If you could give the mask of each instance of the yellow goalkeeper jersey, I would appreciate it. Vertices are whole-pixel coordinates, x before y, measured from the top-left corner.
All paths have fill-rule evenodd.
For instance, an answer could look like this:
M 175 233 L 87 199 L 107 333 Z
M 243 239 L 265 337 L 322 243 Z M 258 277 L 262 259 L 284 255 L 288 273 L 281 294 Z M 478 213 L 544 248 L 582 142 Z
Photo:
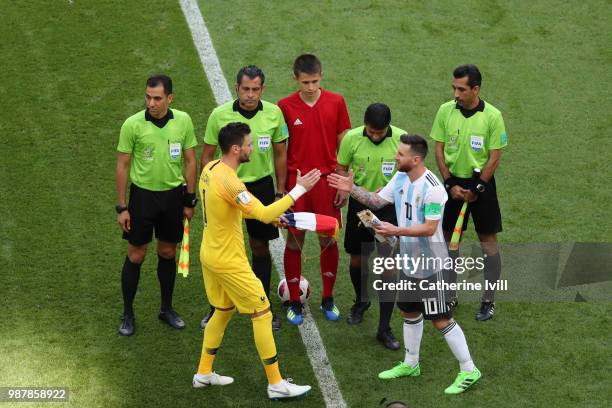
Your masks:
M 253 218 L 265 223 L 269 223 L 274 221 L 293 204 L 293 200 L 288 194 L 282 199 L 268 206 L 264 206 L 258 199 L 251 194 L 232 168 L 220 160 L 215 160 L 208 163 L 203 170 L 199 182 L 204 221 L 203 238 L 200 251 L 201 265 L 206 269 L 221 273 L 250 270 L 250 265 L 246 255 L 242 225 L 242 218 Z

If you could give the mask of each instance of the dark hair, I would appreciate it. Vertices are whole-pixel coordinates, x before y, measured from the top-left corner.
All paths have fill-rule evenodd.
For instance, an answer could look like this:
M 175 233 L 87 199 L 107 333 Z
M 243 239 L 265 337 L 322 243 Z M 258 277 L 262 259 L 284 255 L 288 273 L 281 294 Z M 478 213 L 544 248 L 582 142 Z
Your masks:
M 250 65 L 241 68 L 238 72 L 236 78 L 236 84 L 240 84 L 243 76 L 247 75 L 246 76 L 251 79 L 255 79 L 260 76 L 261 80 L 261 85 L 263 85 L 265 81 L 265 76 L 262 70 L 258 67 L 254 65 Z
M 387 398 L 383 398 L 380 402 L 379 405 L 381 406 L 385 403 L 384 408 L 407 408 L 406 402 L 394 400 L 396 401 L 388 401 Z
M 463 78 L 463 77 L 467 76 L 468 80 L 467 82 L 470 87 L 481 86 L 482 78 L 481 74 L 479 70 L 475 65 L 471 64 L 467 64 L 456 67 L 453 73 L 455 79 Z
M 386 104 L 380 103 L 373 103 L 368 106 L 365 112 L 364 117 L 364 124 L 373 128 L 373 129 L 380 130 L 384 129 L 388 127 L 391 121 L 391 113 L 390 109 Z
M 230 148 L 234 145 L 242 146 L 245 136 L 249 134 L 251 131 L 250 127 L 247 124 L 239 122 L 231 122 L 226 125 L 220 130 L 219 135 L 219 145 L 223 154 L 229 153 Z
M 300 73 L 311 74 L 320 74 L 322 71 L 322 65 L 319 59 L 315 55 L 311 54 L 302 54 L 295 59 L 293 66 L 293 73 L 296 78 Z
M 162 74 L 157 74 L 148 78 L 146 84 L 147 87 L 156 87 L 161 84 L 163 86 L 165 95 L 169 95 L 172 94 L 172 80 L 169 76 Z
M 427 155 L 428 151 L 428 145 L 426 140 L 421 136 L 414 134 L 402 134 L 400 138 L 401 143 L 409 145 L 411 147 L 411 151 L 415 153 L 416 155 L 421 156 L 424 160 Z

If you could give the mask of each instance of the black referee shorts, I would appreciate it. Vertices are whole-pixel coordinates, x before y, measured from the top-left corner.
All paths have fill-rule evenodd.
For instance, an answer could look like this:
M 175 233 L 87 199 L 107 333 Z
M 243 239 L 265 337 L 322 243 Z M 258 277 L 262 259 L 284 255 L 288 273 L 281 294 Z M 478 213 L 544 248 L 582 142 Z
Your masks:
M 165 191 L 149 191 L 131 183 L 130 190 L 128 208 L 131 220 L 131 229 L 129 233 L 124 232 L 122 237 L 135 246 L 140 246 L 151 242 L 154 229 L 157 240 L 173 243 L 181 242 L 183 237 L 183 205 L 184 187 L 181 185 L 173 189 Z
M 468 204 L 463 225 L 463 232 L 467 229 L 469 217 L 471 214 L 474 224 L 477 233 L 488 234 L 498 233 L 502 231 L 502 224 L 501 213 L 497 196 L 494 176 L 487 185 L 484 192 L 480 193 L 477 201 Z M 450 197 L 445 205 L 442 229 L 452 233 L 453 230 L 463 204 L 463 200 L 454 200 Z M 471 179 L 464 179 L 455 177 L 461 187 L 470 189 Z
M 362 225 L 359 225 L 359 219 L 357 213 L 367 208 L 351 197 L 350 196 L 347 213 L 347 218 L 345 230 L 344 245 L 346 252 L 352 255 L 362 255 L 367 256 L 373 251 L 375 238 L 371 232 Z M 381 221 L 385 221 L 397 225 L 395 209 L 394 204 L 390 204 L 378 210 L 373 212 Z
M 261 201 L 265 206 L 273 203 L 275 199 L 275 189 L 273 180 L 271 176 L 266 176 L 259 180 L 253 182 L 245 183 L 248 191 Z M 279 233 L 278 228 L 273 225 L 263 223 L 253 219 L 245 219 L 248 235 L 253 238 L 263 241 L 267 241 L 275 239 L 279 237 Z

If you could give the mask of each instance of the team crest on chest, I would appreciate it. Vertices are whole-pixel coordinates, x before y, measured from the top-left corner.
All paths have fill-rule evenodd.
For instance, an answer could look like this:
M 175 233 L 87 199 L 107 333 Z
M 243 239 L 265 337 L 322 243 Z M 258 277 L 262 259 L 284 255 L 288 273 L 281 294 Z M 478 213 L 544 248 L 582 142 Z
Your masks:
M 146 146 L 143 151 L 143 160 L 150 161 L 154 160 L 153 159 L 154 147 L 152 146 Z

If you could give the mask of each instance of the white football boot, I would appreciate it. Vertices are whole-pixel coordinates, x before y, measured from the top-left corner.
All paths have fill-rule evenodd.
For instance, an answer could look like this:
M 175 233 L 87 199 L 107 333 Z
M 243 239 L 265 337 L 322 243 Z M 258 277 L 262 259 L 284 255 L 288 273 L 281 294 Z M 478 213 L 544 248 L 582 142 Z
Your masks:
M 214 385 L 228 385 L 234 382 L 234 378 L 227 376 L 223 376 L 213 372 L 208 375 L 195 374 L 193 378 L 192 384 L 194 388 L 200 388 L 209 386 Z
M 268 396 L 271 400 L 276 400 L 285 399 L 296 398 L 304 396 L 311 390 L 311 386 L 307 385 L 297 385 L 292 382 L 292 379 L 288 378 L 289 379 L 283 379 L 280 383 L 272 385 L 270 383 L 267 388 Z

